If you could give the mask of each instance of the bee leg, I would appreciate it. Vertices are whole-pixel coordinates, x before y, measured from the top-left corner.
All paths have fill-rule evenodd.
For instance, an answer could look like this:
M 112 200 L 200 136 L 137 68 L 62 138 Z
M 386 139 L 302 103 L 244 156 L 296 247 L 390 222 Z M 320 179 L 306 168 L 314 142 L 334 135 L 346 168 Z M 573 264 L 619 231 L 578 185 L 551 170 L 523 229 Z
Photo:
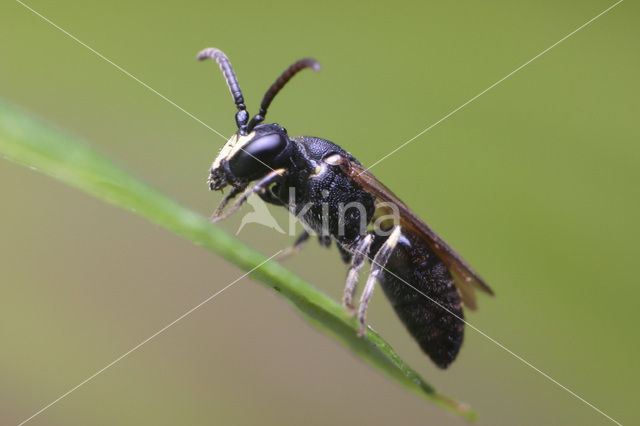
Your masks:
M 293 245 L 282 252 L 278 257 L 279 261 L 285 259 L 300 251 L 311 235 L 305 230 L 297 237 Z
M 352 253 L 343 247 L 338 243 L 337 242 L 337 247 L 341 257 L 341 260 L 346 264 L 350 264 L 352 260 L 353 256 Z
M 233 187 L 229 193 L 224 198 L 220 204 L 217 208 L 212 216 L 212 220 L 217 217 L 221 215 L 223 210 L 231 199 L 232 199 L 244 190 L 244 188 L 242 187 Z
M 371 271 L 363 291 L 361 298 L 357 316 L 360 324 L 359 336 L 364 336 L 366 333 L 366 328 L 365 319 L 367 307 L 377 280 L 381 274 L 392 253 L 396 246 L 401 233 L 401 229 L 398 225 L 394 227 L 392 232 L 375 255 L 371 263 Z
M 227 212 L 223 213 L 222 210 L 227 203 L 229 199 L 236 195 L 233 189 L 230 193 L 223 201 L 211 218 L 211 222 L 216 222 L 221 221 L 227 218 L 241 207 L 245 203 L 249 196 L 255 193 L 259 193 L 264 192 L 267 187 L 279 178 L 286 174 L 286 169 L 281 168 L 272 171 L 243 193 L 234 204 Z
M 331 237 L 328 235 L 318 235 L 318 241 L 319 245 L 325 248 L 329 248 L 331 245 Z
M 347 309 L 353 313 L 355 313 L 355 308 L 352 302 L 357 283 L 359 270 L 361 269 L 367 259 L 371 244 L 373 240 L 373 234 L 367 234 L 360 242 L 356 244 L 351 260 L 351 264 L 348 271 L 343 298 L 343 304 Z

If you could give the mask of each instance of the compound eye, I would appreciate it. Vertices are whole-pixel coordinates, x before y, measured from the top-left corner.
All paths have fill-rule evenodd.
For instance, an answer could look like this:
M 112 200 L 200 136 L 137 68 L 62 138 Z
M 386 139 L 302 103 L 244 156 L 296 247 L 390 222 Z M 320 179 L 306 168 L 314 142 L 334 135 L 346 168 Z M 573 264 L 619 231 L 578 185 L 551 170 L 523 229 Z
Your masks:
M 279 167 L 282 160 L 281 154 L 286 150 L 288 143 L 285 135 L 274 133 L 259 137 L 251 141 L 240 150 L 229 161 L 229 166 L 231 171 L 236 177 L 243 178 L 255 178 Z

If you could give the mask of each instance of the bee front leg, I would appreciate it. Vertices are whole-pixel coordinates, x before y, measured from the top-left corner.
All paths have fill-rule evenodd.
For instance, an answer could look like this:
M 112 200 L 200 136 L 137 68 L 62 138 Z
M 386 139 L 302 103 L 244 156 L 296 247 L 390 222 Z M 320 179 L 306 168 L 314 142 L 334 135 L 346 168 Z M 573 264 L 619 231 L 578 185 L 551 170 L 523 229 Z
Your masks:
M 375 286 L 375 283 L 383 271 L 385 266 L 397 244 L 399 238 L 401 234 L 401 229 L 399 225 L 397 225 L 382 246 L 375 255 L 371 263 L 371 270 L 362 294 L 357 315 L 360 325 L 359 336 L 364 336 L 366 333 L 366 327 L 365 320 L 367 308 Z
M 234 198 L 246 188 L 242 187 L 234 187 L 230 191 L 223 199 L 219 206 L 217 208 L 213 215 L 210 217 L 213 222 L 217 217 L 221 216 L 223 210 L 226 206 L 230 200 Z
M 373 240 L 373 234 L 367 234 L 355 247 L 351 262 L 347 275 L 343 298 L 343 304 L 350 312 L 356 312 L 352 302 L 357 283 L 359 270 L 361 269 L 367 259 L 371 244 Z
M 211 218 L 211 222 L 216 222 L 221 221 L 227 218 L 241 207 L 247 200 L 249 196 L 255 193 L 260 193 L 265 191 L 265 189 L 279 178 L 283 176 L 287 173 L 286 169 L 281 168 L 272 171 L 243 193 L 234 204 L 227 212 L 223 213 L 222 210 L 231 198 L 236 195 L 239 191 L 234 193 L 235 187 L 223 201 Z

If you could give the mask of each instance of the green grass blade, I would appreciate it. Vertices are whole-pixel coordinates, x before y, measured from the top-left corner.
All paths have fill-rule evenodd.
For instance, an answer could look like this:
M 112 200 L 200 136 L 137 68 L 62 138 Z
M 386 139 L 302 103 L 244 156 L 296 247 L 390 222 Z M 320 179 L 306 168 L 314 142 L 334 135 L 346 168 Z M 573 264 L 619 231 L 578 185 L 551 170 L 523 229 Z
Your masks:
M 46 125 L 14 107 L 0 101 L 0 155 L 9 160 L 32 168 L 82 190 L 100 199 L 141 216 L 152 222 L 217 254 L 245 271 L 250 270 L 266 260 L 264 256 L 210 223 L 206 218 L 181 206 L 174 201 L 117 166 L 85 145 L 51 126 Z M 356 334 L 358 327 L 356 320 L 348 315 L 341 305 L 276 262 L 268 262 L 250 274 L 252 278 L 275 290 L 298 310 L 302 317 L 321 330 L 331 335 L 366 361 L 414 392 L 469 419 L 475 419 L 475 413 L 466 406 L 440 394 L 398 356 L 388 343 L 370 328 L 365 337 L 359 338 Z

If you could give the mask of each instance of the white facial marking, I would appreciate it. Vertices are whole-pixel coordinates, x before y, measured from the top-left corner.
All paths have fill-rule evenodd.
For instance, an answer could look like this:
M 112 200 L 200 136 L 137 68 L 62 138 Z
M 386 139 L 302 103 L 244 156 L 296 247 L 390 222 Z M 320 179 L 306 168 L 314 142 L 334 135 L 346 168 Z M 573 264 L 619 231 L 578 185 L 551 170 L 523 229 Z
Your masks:
M 216 158 L 212 164 L 212 169 L 215 170 L 219 168 L 223 159 L 229 160 L 249 142 L 252 140 L 255 135 L 255 132 L 252 132 L 247 135 L 242 135 L 234 134 L 222 148 Z

